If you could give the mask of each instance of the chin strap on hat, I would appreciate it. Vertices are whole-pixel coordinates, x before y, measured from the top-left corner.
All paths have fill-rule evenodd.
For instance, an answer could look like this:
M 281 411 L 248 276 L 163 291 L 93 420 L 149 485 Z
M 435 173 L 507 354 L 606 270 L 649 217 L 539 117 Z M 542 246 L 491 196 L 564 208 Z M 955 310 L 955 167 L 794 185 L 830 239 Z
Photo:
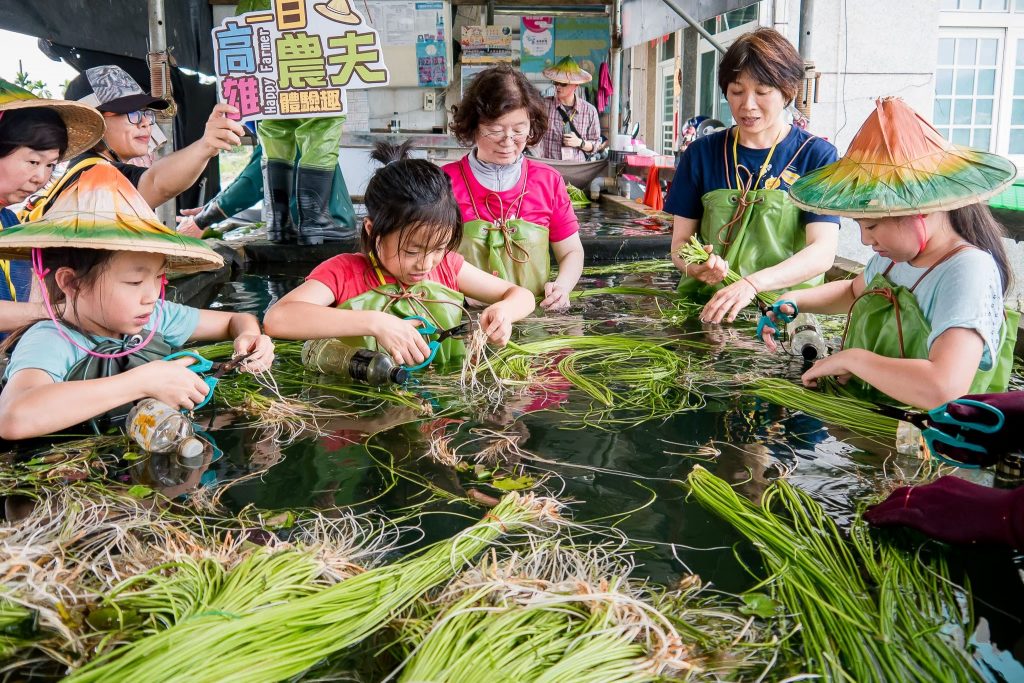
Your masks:
M 82 351 L 93 356 L 106 359 L 114 359 L 130 355 L 146 347 L 153 339 L 161 321 L 163 309 L 165 302 L 165 289 L 167 282 L 166 275 L 161 276 L 161 284 L 159 297 L 157 303 L 157 317 L 147 337 L 138 344 L 120 352 L 107 354 L 94 351 L 79 344 L 64 331 L 64 327 L 57 317 L 50 301 L 44 279 L 50 270 L 43 266 L 41 249 L 33 248 L 31 252 L 32 270 L 39 282 L 44 304 L 50 319 L 54 322 L 57 332 L 63 339 Z

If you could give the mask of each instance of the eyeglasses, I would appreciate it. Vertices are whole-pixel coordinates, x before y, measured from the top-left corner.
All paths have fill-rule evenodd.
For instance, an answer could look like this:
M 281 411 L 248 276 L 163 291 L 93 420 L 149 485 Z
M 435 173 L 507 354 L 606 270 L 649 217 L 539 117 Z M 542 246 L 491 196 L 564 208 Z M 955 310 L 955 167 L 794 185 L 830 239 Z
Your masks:
M 500 142 L 510 137 L 514 142 L 523 142 L 529 137 L 530 133 L 529 128 L 524 131 L 487 131 L 483 132 L 483 136 L 493 141 Z
M 152 126 L 156 121 L 156 112 L 151 109 L 144 109 L 142 110 L 137 110 L 126 114 L 128 122 L 133 125 L 139 125 L 144 117 Z

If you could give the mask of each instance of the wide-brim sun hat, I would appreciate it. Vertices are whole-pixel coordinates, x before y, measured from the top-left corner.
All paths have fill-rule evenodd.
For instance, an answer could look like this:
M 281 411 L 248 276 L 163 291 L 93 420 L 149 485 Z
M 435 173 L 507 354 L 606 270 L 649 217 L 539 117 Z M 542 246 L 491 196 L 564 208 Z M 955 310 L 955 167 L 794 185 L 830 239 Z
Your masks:
M 105 124 L 102 114 L 94 108 L 80 102 L 39 98 L 34 94 L 0 78 L 0 112 L 22 109 L 41 108 L 49 108 L 56 112 L 61 118 L 67 130 L 68 146 L 62 160 L 69 159 L 90 149 L 97 144 L 102 137 L 105 129 Z
M 0 230 L 0 259 L 29 259 L 33 249 L 72 247 L 162 254 L 166 256 L 168 270 L 186 273 L 213 269 L 223 265 L 223 258 L 201 240 L 185 236 L 163 225 L 138 191 L 122 173 L 109 163 L 101 162 L 82 173 L 79 178 L 59 195 L 45 215 L 40 219 Z
M 543 75 L 550 80 L 558 83 L 581 84 L 592 81 L 592 75 L 581 67 L 571 56 L 567 56 L 555 64 L 542 70 Z
M 846 154 L 838 161 L 806 174 L 794 183 L 789 190 L 792 201 L 803 210 L 819 214 L 847 216 L 853 218 L 877 218 L 923 214 L 954 209 L 980 202 L 999 193 L 1015 180 L 1017 171 L 1013 163 L 1004 157 L 977 149 L 950 143 L 925 119 L 899 98 L 883 98 L 876 101 L 876 106 L 852 141 Z

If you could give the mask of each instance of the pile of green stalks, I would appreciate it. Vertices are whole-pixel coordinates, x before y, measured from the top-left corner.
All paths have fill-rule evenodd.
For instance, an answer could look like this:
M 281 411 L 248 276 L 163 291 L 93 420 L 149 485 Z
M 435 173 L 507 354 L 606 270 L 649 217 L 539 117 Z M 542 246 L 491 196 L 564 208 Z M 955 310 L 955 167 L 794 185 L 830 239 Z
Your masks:
M 417 616 L 400 620 L 404 638 L 402 643 L 409 651 L 397 680 L 406 683 L 441 683 L 449 681 L 487 680 L 511 683 L 572 681 L 600 683 L 652 681 L 684 672 L 699 671 L 671 620 L 656 610 L 641 585 L 626 578 L 632 566 L 598 548 L 575 547 L 552 541 L 500 560 L 496 556 L 460 576 L 439 595 L 425 604 Z
M 604 429 L 669 417 L 680 412 L 697 409 L 703 405 L 703 398 L 690 388 L 693 358 L 672 348 L 674 341 L 669 339 L 639 338 L 615 334 L 598 336 L 559 335 L 513 343 L 487 358 L 470 371 L 474 378 L 489 376 L 509 389 L 562 393 L 570 386 L 589 398 L 589 405 L 580 410 L 562 404 L 559 410 L 578 416 L 586 425 Z
M 927 558 L 924 553 L 909 554 L 885 545 L 875 546 L 863 521 L 855 521 L 850 542 L 843 538 L 835 524 L 809 496 L 783 481 L 776 481 L 766 491 L 759 507 L 740 496 L 726 483 L 698 465 L 687 479 L 692 496 L 704 507 L 727 521 L 759 550 L 768 576 L 763 583 L 786 612 L 787 618 L 798 624 L 805 669 L 831 681 L 919 681 L 924 682 L 981 680 L 964 648 L 964 633 L 973 621 L 963 607 L 967 603 L 965 593 L 951 582 L 942 556 Z
M 851 396 L 843 396 L 805 388 L 788 380 L 777 378 L 759 378 L 745 384 L 740 390 L 745 393 L 793 410 L 797 410 L 828 423 L 843 427 L 860 436 L 895 441 L 899 421 L 874 411 L 874 404 Z
M 682 244 L 677 251 L 677 256 L 681 258 L 688 264 L 692 265 L 701 264 L 707 261 L 710 255 L 705 251 L 704 246 L 694 234 L 688 243 Z M 757 297 L 764 305 L 771 306 L 778 298 L 778 293 L 766 291 L 757 293 Z M 730 268 L 723 281 L 726 286 L 739 281 L 743 276 Z
M 346 649 L 382 628 L 391 618 L 433 587 L 449 579 L 458 569 L 503 535 L 558 522 L 557 504 L 551 500 L 509 494 L 480 522 L 453 537 L 401 561 L 372 568 L 319 591 L 239 614 L 216 609 L 199 611 L 154 634 L 108 652 L 73 673 L 67 680 L 73 682 L 121 680 L 216 682 L 227 680 L 280 681 L 300 674 L 324 659 Z
M 582 208 L 590 206 L 591 202 L 586 193 L 581 189 L 571 184 L 567 183 L 566 186 L 567 193 L 574 209 Z

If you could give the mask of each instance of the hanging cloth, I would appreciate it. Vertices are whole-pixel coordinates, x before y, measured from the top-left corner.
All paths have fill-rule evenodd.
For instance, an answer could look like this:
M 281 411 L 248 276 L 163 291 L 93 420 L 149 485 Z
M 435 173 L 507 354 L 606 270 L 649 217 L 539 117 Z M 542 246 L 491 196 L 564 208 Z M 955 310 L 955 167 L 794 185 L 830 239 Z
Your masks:
M 597 107 L 600 112 L 605 112 L 608 105 L 614 92 L 614 88 L 611 80 L 608 63 L 604 61 L 599 68 L 599 86 L 596 99 L 597 103 Z

